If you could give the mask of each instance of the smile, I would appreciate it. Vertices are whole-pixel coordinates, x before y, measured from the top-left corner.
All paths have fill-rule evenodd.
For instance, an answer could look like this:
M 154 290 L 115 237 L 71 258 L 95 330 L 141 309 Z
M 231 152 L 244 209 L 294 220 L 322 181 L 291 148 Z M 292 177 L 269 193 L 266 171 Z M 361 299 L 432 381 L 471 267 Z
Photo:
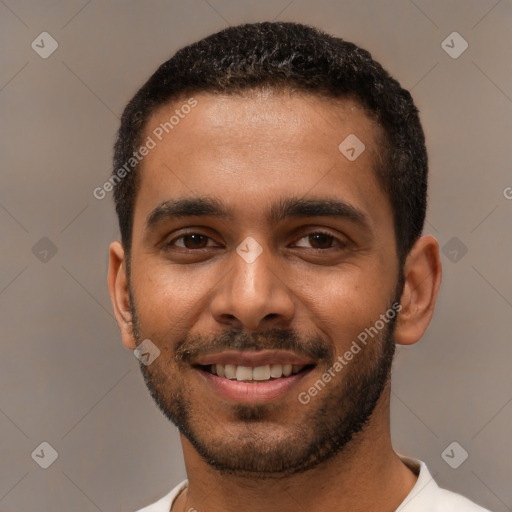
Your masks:
M 277 379 L 299 373 L 309 365 L 276 364 L 253 367 L 239 365 L 225 364 L 213 364 L 202 368 L 214 375 L 231 380 L 246 382 L 249 381 L 267 381 L 273 379 Z
M 215 396 L 231 402 L 244 403 L 266 402 L 285 397 L 316 365 L 313 361 L 291 352 L 283 351 L 267 350 L 263 351 L 226 351 L 221 353 L 205 354 L 192 361 L 192 365 L 206 386 Z

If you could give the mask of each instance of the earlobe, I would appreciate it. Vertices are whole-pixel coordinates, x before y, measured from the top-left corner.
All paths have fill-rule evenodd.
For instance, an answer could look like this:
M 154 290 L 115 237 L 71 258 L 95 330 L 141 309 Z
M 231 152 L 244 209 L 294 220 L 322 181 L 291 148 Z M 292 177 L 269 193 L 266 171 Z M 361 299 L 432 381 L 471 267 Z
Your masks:
M 398 317 L 395 330 L 395 339 L 397 344 L 410 345 L 420 340 L 427 328 L 432 317 L 441 281 L 441 265 L 438 241 L 433 237 L 429 235 L 420 237 L 416 242 L 407 257 L 404 267 L 404 275 L 405 281 L 401 301 L 402 308 Z
M 115 241 L 111 243 L 109 251 L 109 262 L 108 285 L 111 298 L 117 323 L 121 331 L 123 343 L 126 347 L 132 350 L 136 348 L 137 344 L 133 335 L 132 322 L 132 315 L 130 305 L 130 297 L 128 283 L 128 278 L 126 272 L 126 257 L 124 249 L 120 241 Z

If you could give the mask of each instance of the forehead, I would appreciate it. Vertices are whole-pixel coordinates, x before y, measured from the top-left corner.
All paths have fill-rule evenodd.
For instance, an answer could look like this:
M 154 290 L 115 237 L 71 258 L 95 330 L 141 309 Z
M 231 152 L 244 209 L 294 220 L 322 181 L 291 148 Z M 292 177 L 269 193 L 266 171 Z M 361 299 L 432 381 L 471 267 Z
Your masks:
M 146 217 L 155 206 L 172 198 L 187 196 L 210 196 L 230 202 L 239 217 L 252 215 L 254 219 L 261 210 L 261 205 L 273 197 L 303 197 L 309 194 L 316 196 L 337 196 L 363 210 L 386 209 L 390 215 L 389 205 L 375 178 L 375 167 L 380 158 L 378 141 L 381 128 L 369 118 L 354 99 L 334 100 L 307 94 L 269 91 L 253 91 L 242 95 L 217 95 L 202 93 L 175 101 L 158 109 L 149 119 L 145 129 L 144 140 L 152 139 L 154 146 L 139 166 L 141 174 L 134 217 Z M 353 159 L 352 146 L 358 153 L 364 148 L 360 155 Z
M 172 146 L 173 151 L 186 154 L 193 146 L 198 156 L 210 146 L 231 152 L 236 148 L 246 147 L 249 153 L 255 143 L 273 146 L 279 142 L 287 142 L 281 149 L 285 154 L 332 153 L 348 130 L 355 132 L 366 142 L 366 156 L 374 155 L 376 148 L 375 141 L 381 132 L 380 126 L 370 119 L 358 102 L 353 98 L 337 99 L 286 90 L 280 91 L 270 90 L 250 90 L 241 94 L 226 95 L 202 93 L 195 96 L 193 100 L 184 97 L 158 109 L 147 122 L 146 135 L 152 135 L 161 146 Z M 197 104 L 192 108 L 186 106 L 192 102 Z M 189 138 L 193 131 L 195 141 Z M 258 158 L 266 157 L 262 151 Z

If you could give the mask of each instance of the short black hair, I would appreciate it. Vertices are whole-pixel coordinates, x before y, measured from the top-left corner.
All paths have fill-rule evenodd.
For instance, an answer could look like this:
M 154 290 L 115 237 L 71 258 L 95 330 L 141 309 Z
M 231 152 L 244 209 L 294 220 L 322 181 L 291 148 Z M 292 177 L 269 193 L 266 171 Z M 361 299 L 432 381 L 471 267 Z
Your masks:
M 134 207 L 138 184 L 139 164 L 135 164 L 131 172 L 118 173 L 141 144 L 148 118 L 160 107 L 180 98 L 203 92 L 225 94 L 234 94 L 260 88 L 293 89 L 334 99 L 354 97 L 382 129 L 384 135 L 379 142 L 380 163 L 375 165 L 378 181 L 389 198 L 393 210 L 397 255 L 401 265 L 422 231 L 426 214 L 428 168 L 424 134 L 416 107 L 410 94 L 365 50 L 348 41 L 330 35 L 314 27 L 290 22 L 260 22 L 229 27 L 181 49 L 171 58 L 161 65 L 128 103 L 123 113 L 114 149 L 112 182 L 122 242 L 129 257 L 131 247 Z

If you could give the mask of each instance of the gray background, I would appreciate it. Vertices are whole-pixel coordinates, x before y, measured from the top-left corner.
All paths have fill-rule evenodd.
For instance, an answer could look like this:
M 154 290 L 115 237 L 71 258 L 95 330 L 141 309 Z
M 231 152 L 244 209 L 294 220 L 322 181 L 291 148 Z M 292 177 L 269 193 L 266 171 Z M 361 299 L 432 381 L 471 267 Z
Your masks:
M 392 426 L 395 449 L 424 460 L 440 484 L 462 493 L 496 512 L 512 511 L 511 390 L 512 277 L 510 224 L 512 211 L 512 176 L 509 157 L 512 128 L 512 4 L 509 0 L 447 1 L 208 0 L 135 2 L 0 0 L 1 236 L 0 310 L 1 319 L 0 395 L 0 510 L 5 512 L 34 511 L 132 511 L 164 495 L 185 476 L 177 431 L 154 406 L 139 373 L 138 362 L 121 343 L 106 288 L 108 243 L 118 235 L 110 194 L 100 202 L 91 194 L 108 176 L 114 135 L 125 103 L 161 62 L 182 46 L 234 23 L 277 19 L 310 23 L 367 48 L 412 93 L 422 113 L 431 163 L 430 204 L 426 232 L 435 235 L 443 247 L 444 278 L 435 319 L 421 343 L 399 351 L 393 377 Z M 458 469 L 452 469 L 440 455 L 455 440 L 470 454 Z M 470 44 L 467 50 L 454 60 L 440 44 L 455 30 Z M 42 469 L 30 455 L 45 441 L 58 452 L 58 459 L 47 469 Z M 46 30 L 60 46 L 45 60 L 30 45 Z M 462 453 L 458 447 L 450 454 L 455 461 Z

